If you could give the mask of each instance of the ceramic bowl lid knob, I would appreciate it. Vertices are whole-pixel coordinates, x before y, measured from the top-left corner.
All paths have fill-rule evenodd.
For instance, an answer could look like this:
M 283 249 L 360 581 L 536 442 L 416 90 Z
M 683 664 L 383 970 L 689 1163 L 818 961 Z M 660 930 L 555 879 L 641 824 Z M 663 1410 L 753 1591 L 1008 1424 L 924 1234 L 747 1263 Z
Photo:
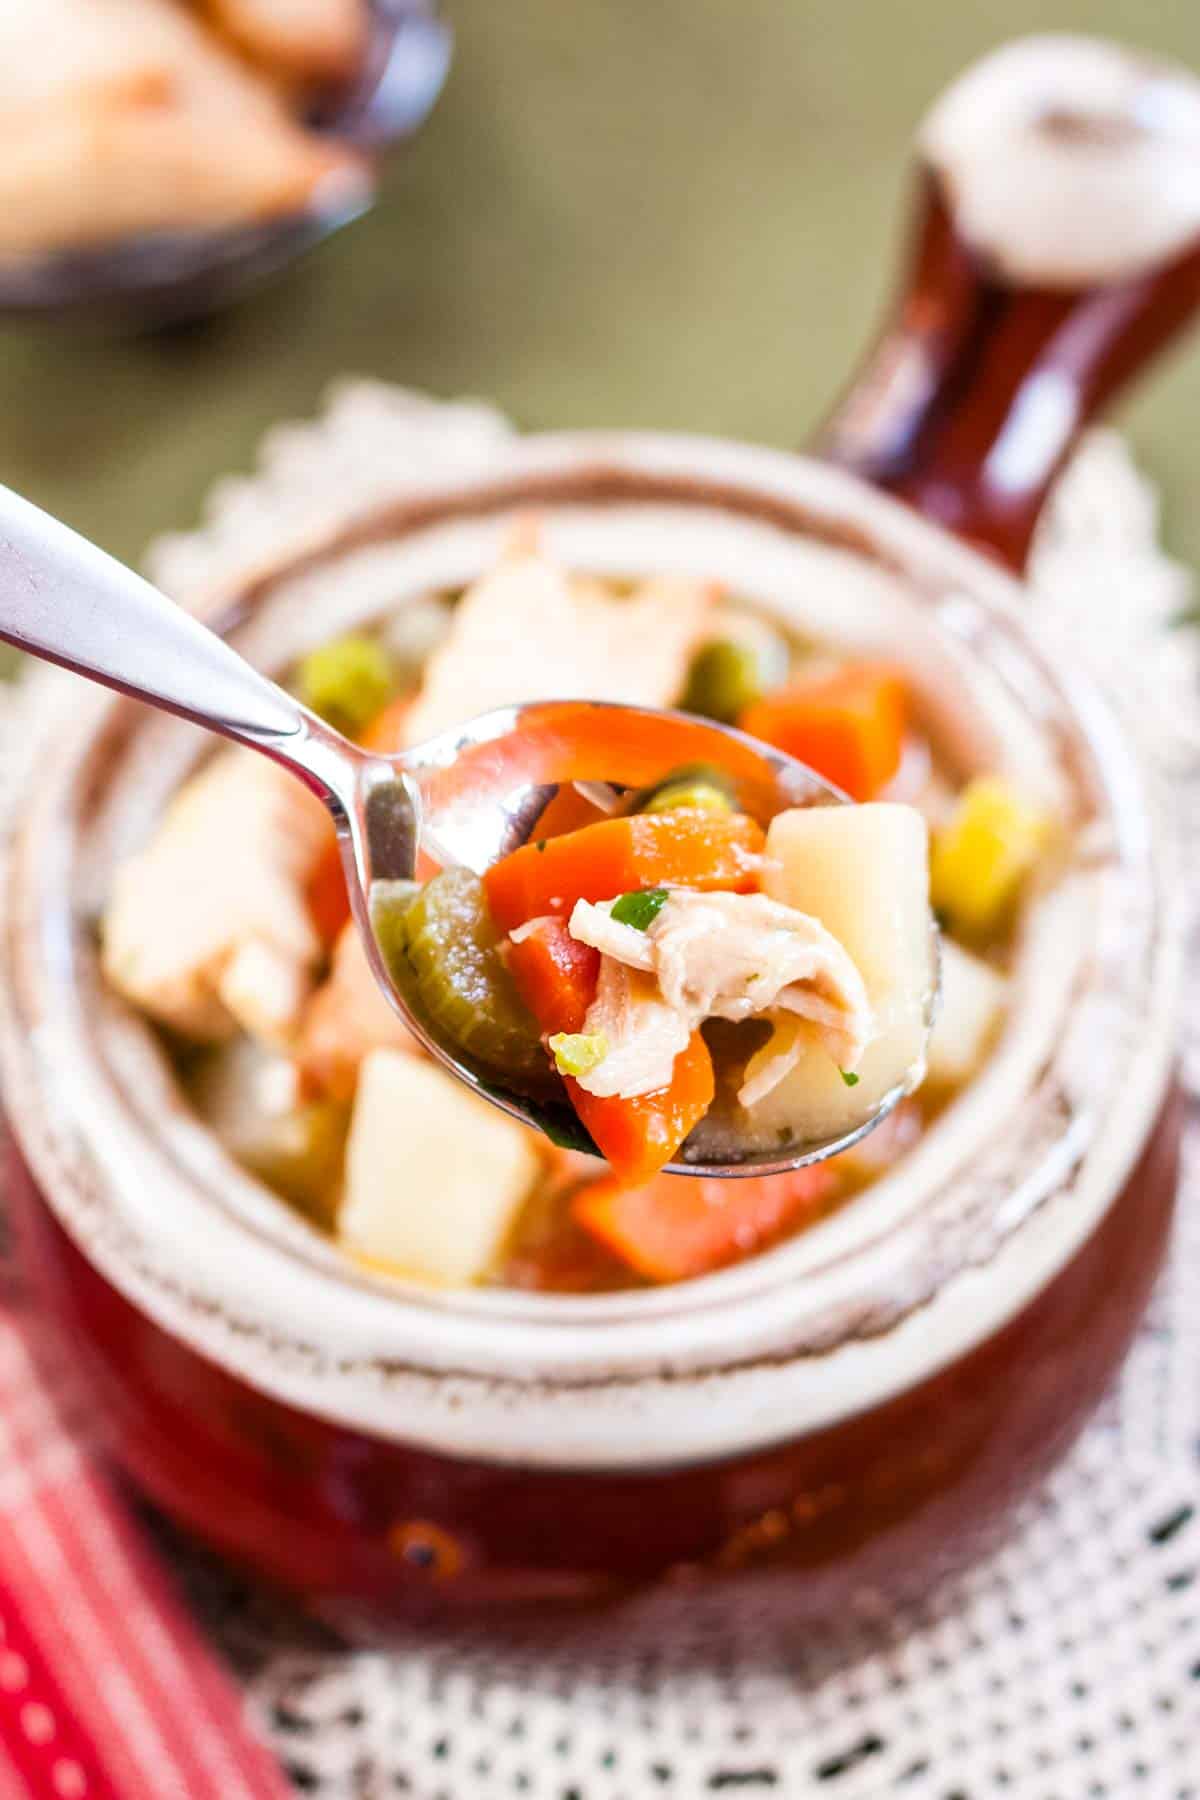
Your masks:
M 1058 35 L 1023 39 L 993 52 L 958 78 L 928 112 L 917 137 L 921 174 L 908 271 L 880 337 L 822 434 L 819 447 L 828 458 L 853 469 L 1020 570 L 1047 490 L 1084 425 L 1188 321 L 1200 298 L 1200 81 L 1189 72 L 1105 41 Z

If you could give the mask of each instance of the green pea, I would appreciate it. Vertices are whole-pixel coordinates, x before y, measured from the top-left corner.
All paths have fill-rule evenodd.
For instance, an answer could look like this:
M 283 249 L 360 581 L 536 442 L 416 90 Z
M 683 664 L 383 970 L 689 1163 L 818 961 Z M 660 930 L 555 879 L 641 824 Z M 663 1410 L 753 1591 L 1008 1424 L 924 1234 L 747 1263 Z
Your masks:
M 723 813 L 728 813 L 733 810 L 729 796 L 724 790 L 708 783 L 697 781 L 663 788 L 650 799 L 642 809 L 645 813 L 659 813 L 679 809 L 689 809 Z
M 395 673 L 390 655 L 378 642 L 362 635 L 348 635 L 315 649 L 304 658 L 298 670 L 298 692 L 304 704 L 342 732 L 353 736 L 363 730 L 388 702 L 395 690 Z
M 658 813 L 681 808 L 697 808 L 708 811 L 729 813 L 736 810 L 736 791 L 731 778 L 713 764 L 697 763 L 680 766 L 670 771 L 657 783 L 639 793 L 634 800 L 631 810 L 644 813 Z
M 763 686 L 760 656 L 751 645 L 730 639 L 714 639 L 701 646 L 692 659 L 681 703 L 683 710 L 729 724 L 735 723 L 747 707 L 762 696 Z

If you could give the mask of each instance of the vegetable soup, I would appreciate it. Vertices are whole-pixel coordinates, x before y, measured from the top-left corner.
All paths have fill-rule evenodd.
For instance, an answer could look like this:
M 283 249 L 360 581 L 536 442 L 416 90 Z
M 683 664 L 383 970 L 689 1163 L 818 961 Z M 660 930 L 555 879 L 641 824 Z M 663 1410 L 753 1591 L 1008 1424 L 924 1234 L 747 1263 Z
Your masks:
M 522 530 L 501 562 L 459 596 L 429 596 L 373 630 L 324 644 L 293 672 L 300 697 L 343 731 L 380 752 L 393 752 L 496 704 L 575 696 L 689 710 L 737 726 L 806 763 L 860 804 L 785 811 L 766 828 L 738 810 L 719 766 L 672 768 L 637 795 L 586 783 L 558 788 L 526 844 L 483 873 L 446 867 L 422 885 L 383 883 L 371 898 L 380 945 L 416 985 L 425 1014 L 475 1062 L 529 1092 L 566 1092 L 581 1129 L 578 1143 L 556 1143 L 490 1107 L 423 1054 L 375 981 L 348 907 L 337 846 L 324 807 L 278 767 L 243 750 L 220 750 L 177 794 L 147 845 L 117 871 L 102 924 L 105 974 L 130 1003 L 164 1028 L 192 1104 L 232 1156 L 358 1259 L 412 1279 L 584 1293 L 698 1277 L 768 1247 L 839 1208 L 901 1159 L 986 1058 L 1004 1017 L 1009 954 L 1025 885 L 1051 844 L 1051 821 L 1001 777 L 958 778 L 931 744 L 902 669 L 797 640 L 713 584 L 665 577 L 611 585 L 566 571 Z M 718 1159 L 723 1133 L 770 1144 L 852 1130 L 920 1061 L 929 984 L 929 902 L 941 926 L 941 1001 L 920 1080 L 875 1131 L 835 1158 L 785 1174 L 722 1180 L 663 1173 L 665 1163 Z

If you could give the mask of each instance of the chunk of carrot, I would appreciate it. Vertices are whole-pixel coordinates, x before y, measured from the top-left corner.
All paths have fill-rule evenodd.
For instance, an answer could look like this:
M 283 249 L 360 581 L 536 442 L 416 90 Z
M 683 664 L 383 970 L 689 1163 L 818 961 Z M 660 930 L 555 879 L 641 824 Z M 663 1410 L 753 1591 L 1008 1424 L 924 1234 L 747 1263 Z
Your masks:
M 579 830 L 589 825 L 603 821 L 608 815 L 591 800 L 579 792 L 573 782 L 560 785 L 537 820 L 534 835 L 537 840 L 554 837 Z
M 575 1111 L 615 1174 L 628 1183 L 648 1180 L 670 1161 L 692 1128 L 703 1117 L 714 1097 L 714 1077 L 710 1052 L 698 1031 L 676 1058 L 670 1083 L 665 1088 L 634 1097 L 599 1097 L 586 1092 L 575 1080 L 565 1077 L 565 1087 Z M 563 919 L 545 916 L 521 941 L 508 945 L 507 959 L 518 992 L 545 1033 L 581 1031 L 596 988 L 600 960 L 598 952 L 572 938 Z
M 632 1184 L 647 1182 L 670 1161 L 695 1125 L 703 1118 L 714 1097 L 715 1085 L 711 1054 L 698 1030 L 676 1058 L 668 1087 L 630 1098 L 593 1096 L 568 1077 L 565 1083 L 576 1112 L 619 1181 Z
M 572 937 L 563 920 L 547 918 L 537 922 L 528 934 L 507 946 L 506 959 L 519 995 L 545 1034 L 581 1032 L 584 1019 L 596 991 L 600 962 L 600 952 Z
M 350 916 L 350 905 L 338 841 L 331 821 L 327 842 L 313 867 L 306 884 L 305 897 L 310 917 L 323 946 L 331 950 Z
M 416 697 L 414 693 L 408 692 L 395 697 L 375 716 L 362 732 L 359 740 L 364 748 L 385 755 L 394 754 L 404 747 L 406 722 Z
M 752 1254 L 809 1215 L 819 1212 L 838 1185 L 838 1176 L 822 1164 L 779 1175 L 729 1180 L 666 1175 L 639 1186 L 606 1177 L 579 1191 L 572 1204 L 572 1218 L 639 1275 L 659 1283 L 694 1278 Z
M 682 809 L 608 819 L 566 834 L 525 845 L 493 865 L 483 876 L 486 898 L 495 921 L 505 933 L 538 916 L 569 913 L 577 900 L 602 901 L 632 890 L 661 886 L 744 892 L 757 888 L 765 840 L 760 826 L 747 815 Z
M 869 801 L 881 791 L 896 773 L 901 759 L 907 710 L 904 674 L 887 664 L 855 663 L 819 677 L 802 678 L 748 706 L 739 719 L 740 729 L 805 763 L 857 801 Z

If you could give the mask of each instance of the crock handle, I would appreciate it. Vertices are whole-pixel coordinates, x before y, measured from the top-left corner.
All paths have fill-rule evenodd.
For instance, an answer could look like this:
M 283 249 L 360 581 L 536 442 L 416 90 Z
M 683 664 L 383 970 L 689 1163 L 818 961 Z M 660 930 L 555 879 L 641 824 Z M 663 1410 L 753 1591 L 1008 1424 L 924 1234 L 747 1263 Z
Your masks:
M 952 84 L 926 117 L 918 137 L 920 169 L 913 243 L 906 277 L 875 347 L 817 439 L 821 455 L 858 473 L 1020 570 L 1045 496 L 1081 429 L 1187 322 L 1200 301 L 1200 82 L 1189 73 L 1095 39 L 1048 37 L 1021 40 L 994 52 Z

